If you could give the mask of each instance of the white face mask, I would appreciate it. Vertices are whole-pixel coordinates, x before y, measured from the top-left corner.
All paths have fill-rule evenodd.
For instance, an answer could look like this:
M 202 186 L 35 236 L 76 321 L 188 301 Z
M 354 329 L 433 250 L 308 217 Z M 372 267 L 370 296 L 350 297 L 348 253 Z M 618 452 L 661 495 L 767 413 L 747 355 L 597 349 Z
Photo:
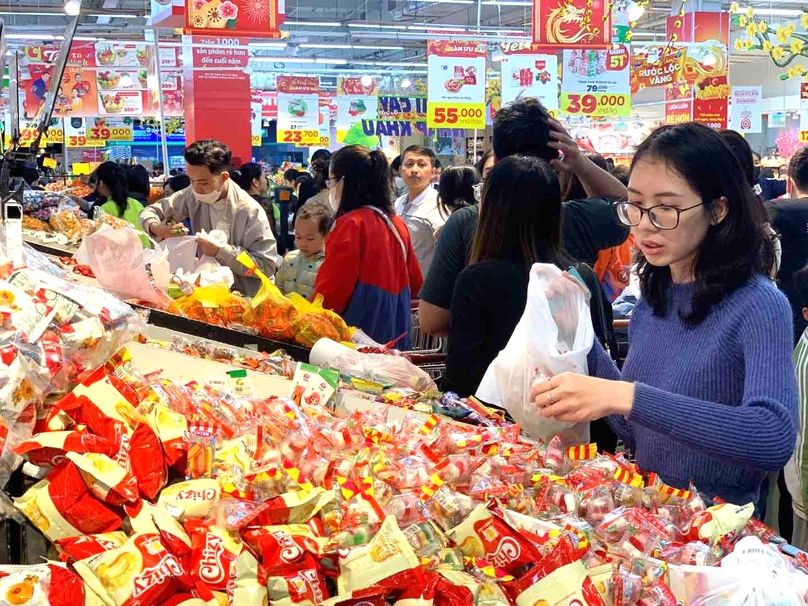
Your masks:
M 218 201 L 221 195 L 221 190 L 216 190 L 206 194 L 201 194 L 194 192 L 194 195 L 197 201 L 201 203 L 208 204 L 213 204 Z

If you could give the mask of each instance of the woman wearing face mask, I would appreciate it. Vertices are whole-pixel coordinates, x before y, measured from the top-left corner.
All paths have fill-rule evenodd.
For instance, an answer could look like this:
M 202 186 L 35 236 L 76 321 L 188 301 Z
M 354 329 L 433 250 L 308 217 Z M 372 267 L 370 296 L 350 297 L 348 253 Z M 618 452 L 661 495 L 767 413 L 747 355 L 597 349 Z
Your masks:
M 277 224 L 280 219 L 280 211 L 272 202 L 271 198 L 268 197 L 269 191 L 269 181 L 263 167 L 256 163 L 248 163 L 242 165 L 231 177 L 242 189 L 252 196 L 255 201 L 258 202 L 267 214 L 270 224 L 273 233 L 277 240 Z
M 228 146 L 216 140 L 203 140 L 191 144 L 184 151 L 186 171 L 192 185 L 146 208 L 140 215 L 140 223 L 146 231 L 159 240 L 184 235 L 186 230 L 180 222 L 188 217 L 194 234 L 219 230 L 227 235 L 227 244 L 220 246 L 203 239 L 199 240 L 199 251 L 206 256 L 215 257 L 221 264 L 230 267 L 235 276 L 234 288 L 247 295 L 253 296 L 260 288 L 260 280 L 236 259 L 243 251 L 248 254 L 260 270 L 268 276 L 275 275 L 279 263 L 275 240 L 265 211 L 250 195 L 230 179 L 227 169 L 231 161 L 231 152 Z
M 797 388 L 791 350 L 792 342 L 791 312 L 787 301 L 767 277 L 774 257 L 762 224 L 757 220 L 752 191 L 731 151 L 718 134 L 705 126 L 691 123 L 660 128 L 638 147 L 632 165 L 627 200 L 616 203 L 618 217 L 631 228 L 639 247 L 638 264 L 642 297 L 631 316 L 629 353 L 621 374 L 597 341 L 588 357 L 590 377 L 565 373 L 534 386 L 532 394 L 537 414 L 563 421 L 580 422 L 604 417 L 636 456 L 638 466 L 677 488 L 687 488 L 691 480 L 701 492 L 740 505 L 757 502 L 763 479 L 786 464 L 793 450 L 798 425 Z M 570 281 L 560 287 L 574 287 Z
M 140 232 L 139 215 L 145 206 L 129 195 L 127 184 L 127 173 L 124 167 L 114 162 L 104 162 L 96 169 L 97 179 L 96 192 L 106 201 L 98 207 L 105 213 L 127 221 L 133 225 Z M 151 244 L 147 236 L 143 235 L 139 237 L 145 248 L 150 248 Z
M 348 324 L 359 327 L 376 341 L 384 344 L 405 336 L 395 344 L 400 349 L 410 348 L 411 310 L 411 297 L 419 292 L 423 281 L 406 226 L 393 210 L 389 169 L 387 159 L 381 151 L 353 145 L 339 149 L 331 159 L 330 175 L 327 181 L 331 206 L 338 208 L 335 223 L 325 242 L 325 260 L 317 275 L 314 294 L 323 294 L 325 307 L 341 314 Z

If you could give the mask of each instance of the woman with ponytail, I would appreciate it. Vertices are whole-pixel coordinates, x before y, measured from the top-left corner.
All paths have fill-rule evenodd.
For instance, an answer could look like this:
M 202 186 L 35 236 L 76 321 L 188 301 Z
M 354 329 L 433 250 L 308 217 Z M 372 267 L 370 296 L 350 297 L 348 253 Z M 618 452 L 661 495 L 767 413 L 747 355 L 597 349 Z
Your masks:
M 232 180 L 255 200 L 266 212 L 270 223 L 270 227 L 277 240 L 277 224 L 280 220 L 280 209 L 273 204 L 272 200 L 269 196 L 269 181 L 266 173 L 261 165 L 256 163 L 247 163 L 242 165 L 237 171 L 233 171 L 231 175 Z
M 141 231 L 139 216 L 144 207 L 142 203 L 129 196 L 127 171 L 124 167 L 114 162 L 109 161 L 101 164 L 96 171 L 97 179 L 96 192 L 106 200 L 100 207 L 104 212 L 117 218 L 125 220 L 132 224 L 137 231 Z M 140 235 L 143 244 L 147 249 L 151 246 L 148 236 Z
M 415 255 L 406 225 L 394 212 L 391 193 L 390 170 L 383 152 L 353 145 L 340 149 L 331 158 L 327 184 L 331 206 L 337 209 L 334 227 L 326 239 L 325 260 L 317 275 L 314 293 L 324 295 L 324 306 L 342 315 L 349 325 L 357 326 L 379 343 L 386 343 L 400 338 L 395 344 L 400 350 L 411 347 L 411 298 L 419 293 L 423 281 L 418 261 Z

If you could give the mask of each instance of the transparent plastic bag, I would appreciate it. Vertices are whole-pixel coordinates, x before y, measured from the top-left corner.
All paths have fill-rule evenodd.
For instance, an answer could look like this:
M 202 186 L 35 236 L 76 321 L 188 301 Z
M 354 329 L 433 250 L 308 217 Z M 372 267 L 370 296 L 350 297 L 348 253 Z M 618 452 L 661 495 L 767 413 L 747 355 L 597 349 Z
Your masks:
M 324 309 L 322 305 L 323 299 L 322 295 L 318 294 L 313 303 L 298 293 L 294 292 L 286 296 L 300 313 L 298 331 L 296 341 L 303 346 L 311 348 L 321 338 L 329 338 L 335 341 L 350 341 L 351 334 L 345 321 L 337 314 L 331 310 Z
M 193 271 L 197 261 L 196 256 L 197 245 L 195 236 L 182 236 L 165 239 L 158 245 L 167 252 L 169 264 L 172 272 L 176 272 L 181 269 L 186 273 Z
M 560 432 L 566 444 L 588 442 L 588 424 L 570 424 L 540 417 L 529 397 L 530 388 L 534 381 L 552 377 L 563 372 L 587 373 L 587 355 L 593 345 L 594 333 L 586 297 L 582 291 L 563 276 L 560 269 L 550 264 L 536 264 L 531 268 L 526 308 L 508 343 L 489 367 L 476 394 L 479 399 L 506 409 L 531 438 L 546 440 Z

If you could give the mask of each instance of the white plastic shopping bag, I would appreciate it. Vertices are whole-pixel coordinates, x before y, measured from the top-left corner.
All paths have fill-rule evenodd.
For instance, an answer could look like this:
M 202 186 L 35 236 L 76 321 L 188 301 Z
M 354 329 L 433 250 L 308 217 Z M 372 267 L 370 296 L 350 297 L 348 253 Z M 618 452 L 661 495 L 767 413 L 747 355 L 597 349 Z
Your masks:
M 587 374 L 587 356 L 594 341 L 594 331 L 586 297 L 580 288 L 570 287 L 561 270 L 552 264 L 536 264 L 531 267 L 525 311 L 507 345 L 490 365 L 477 391 L 477 397 L 485 402 L 505 408 L 528 435 L 535 439 L 547 440 L 560 432 L 566 444 L 587 443 L 589 436 L 588 423 L 577 424 L 565 423 L 541 417 L 529 396 L 531 384 L 538 379 L 547 379 L 564 372 Z
M 196 257 L 197 247 L 196 238 L 193 236 L 177 236 L 179 237 L 167 238 L 158 245 L 167 252 L 167 258 L 172 272 L 176 272 L 181 269 L 185 272 L 193 271 L 197 261 Z

